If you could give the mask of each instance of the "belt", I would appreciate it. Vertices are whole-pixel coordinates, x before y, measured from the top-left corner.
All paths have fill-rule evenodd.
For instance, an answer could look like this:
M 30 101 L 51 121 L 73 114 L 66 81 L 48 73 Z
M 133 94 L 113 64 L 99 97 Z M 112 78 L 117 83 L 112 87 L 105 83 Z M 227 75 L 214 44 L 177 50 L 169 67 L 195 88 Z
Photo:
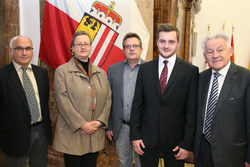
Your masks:
M 35 127 L 42 123 L 44 121 L 39 121 L 41 122 L 36 122 L 31 124 L 31 127 Z
M 130 121 L 128 121 L 122 120 L 122 123 L 128 125 L 129 126 L 130 125 Z

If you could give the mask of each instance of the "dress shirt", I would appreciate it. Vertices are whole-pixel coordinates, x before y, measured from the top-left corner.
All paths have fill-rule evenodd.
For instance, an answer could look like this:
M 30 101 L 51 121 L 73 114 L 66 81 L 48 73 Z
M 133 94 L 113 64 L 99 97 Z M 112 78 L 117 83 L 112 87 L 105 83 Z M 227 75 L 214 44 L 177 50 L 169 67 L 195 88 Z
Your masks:
M 124 94 L 123 101 L 123 120 L 128 121 L 130 121 L 130 117 L 132 106 L 133 99 L 135 90 L 135 86 L 138 72 L 139 68 L 139 64 L 141 63 L 141 59 L 136 66 L 135 64 L 133 70 L 130 66 L 125 60 L 124 64 L 125 62 L 123 77 L 123 96 Z
M 226 76 L 231 64 L 231 61 L 229 61 L 229 62 L 225 67 L 218 71 L 218 72 L 220 75 L 218 78 L 218 100 L 219 98 L 219 97 L 222 87 L 224 83 L 225 79 Z M 204 124 L 206 116 L 207 110 L 207 105 L 211 91 L 213 81 L 214 77 L 214 74 L 216 71 L 212 69 L 212 73 L 209 86 L 207 97 L 205 111 L 204 119 L 203 124 L 203 133 L 204 131 L 204 126 L 205 128 Z
M 40 101 L 38 89 L 37 84 L 32 68 L 31 64 L 30 64 L 27 66 L 28 68 L 26 72 L 30 79 L 35 92 L 35 96 L 37 100 L 40 116 L 38 120 L 36 121 L 38 122 L 42 121 L 42 116 L 41 112 Z M 22 77 L 23 71 L 21 68 L 23 66 L 21 66 L 14 61 L 13 60 L 13 64 L 16 70 L 22 85 L 23 85 L 23 81 Z
M 159 54 L 158 68 L 159 80 L 161 75 L 161 74 L 164 67 L 165 66 L 164 61 L 166 60 L 169 62 L 167 63 L 168 71 L 167 81 L 166 81 L 167 83 L 169 79 L 173 70 L 176 60 L 176 54 L 175 54 L 169 58 L 166 59 L 164 58 L 160 55 Z

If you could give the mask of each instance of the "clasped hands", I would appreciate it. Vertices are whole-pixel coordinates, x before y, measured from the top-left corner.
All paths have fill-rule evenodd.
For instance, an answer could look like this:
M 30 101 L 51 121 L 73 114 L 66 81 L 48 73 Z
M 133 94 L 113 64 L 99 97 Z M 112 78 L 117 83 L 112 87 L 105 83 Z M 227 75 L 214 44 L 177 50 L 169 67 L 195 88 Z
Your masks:
M 189 151 L 186 150 L 181 148 L 178 146 L 177 146 L 171 151 L 176 152 L 175 157 L 178 160 L 185 160 L 189 155 Z M 136 152 L 140 155 L 143 155 L 144 153 L 144 151 L 140 148 L 145 148 L 145 146 L 142 140 L 133 140 L 132 143 L 133 147 L 135 151 Z
M 91 122 L 86 122 L 80 129 L 80 133 L 82 134 L 86 134 L 90 135 L 96 132 L 101 125 L 101 122 L 99 121 L 89 121 Z

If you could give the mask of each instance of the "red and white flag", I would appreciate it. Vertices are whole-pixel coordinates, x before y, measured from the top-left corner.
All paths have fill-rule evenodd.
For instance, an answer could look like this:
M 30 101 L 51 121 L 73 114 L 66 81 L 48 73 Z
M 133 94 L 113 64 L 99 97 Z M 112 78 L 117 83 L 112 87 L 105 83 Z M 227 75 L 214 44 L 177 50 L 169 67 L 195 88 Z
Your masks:
M 145 60 L 150 36 L 136 4 L 135 0 L 79 0 L 46 0 L 43 22 L 39 58 L 51 67 L 55 69 L 62 64 L 68 62 L 71 58 L 70 46 L 73 35 L 77 31 L 86 31 L 91 35 L 92 48 L 90 60 L 96 65 L 97 65 L 107 71 L 108 66 L 114 63 L 121 61 L 125 59 L 122 49 L 122 40 L 126 33 L 131 32 L 136 32 L 141 37 L 143 45 L 143 52 L 141 57 Z

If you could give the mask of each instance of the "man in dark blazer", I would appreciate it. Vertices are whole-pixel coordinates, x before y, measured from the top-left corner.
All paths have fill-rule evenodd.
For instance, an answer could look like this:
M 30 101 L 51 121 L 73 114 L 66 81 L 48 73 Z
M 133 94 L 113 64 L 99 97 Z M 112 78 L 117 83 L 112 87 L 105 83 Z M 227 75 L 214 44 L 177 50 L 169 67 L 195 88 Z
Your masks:
M 46 70 L 37 66 L 30 64 L 33 54 L 33 49 L 32 42 L 28 37 L 22 36 L 16 36 L 10 40 L 10 48 L 9 53 L 13 61 L 9 64 L 1 67 L 0 72 L 0 145 L 4 155 L 4 163 L 5 167 L 25 167 L 28 159 L 29 167 L 46 167 L 48 143 L 50 141 L 51 131 L 51 126 L 48 106 L 49 90 L 49 85 L 48 74 Z M 36 119 L 33 119 L 30 113 L 30 103 L 28 102 L 26 93 L 23 86 L 25 82 L 22 80 L 23 74 L 23 67 L 27 67 L 26 73 L 30 79 L 34 92 L 32 97 L 35 97 L 38 110 Z M 35 122 L 31 120 L 36 120 Z
M 175 26 L 168 24 L 159 24 L 156 35 L 156 41 L 160 55 L 159 57 L 150 62 L 141 65 L 138 74 L 131 116 L 131 138 L 134 149 L 140 156 L 142 167 L 157 167 L 160 155 L 162 155 L 164 159 L 164 163 L 166 167 L 184 167 L 184 159 L 188 157 L 189 153 L 193 148 L 196 118 L 196 104 L 198 77 L 198 68 L 182 60 L 176 56 L 176 52 L 179 45 L 179 32 Z M 164 81 L 165 89 L 161 89 L 160 83 L 166 76 L 164 68 L 168 70 L 167 75 L 167 81 Z M 167 61 L 166 65 L 163 61 Z M 163 73 L 165 77 L 161 77 Z
M 128 33 L 124 36 L 123 43 L 123 51 L 127 60 L 115 64 L 110 66 L 107 73 L 110 85 L 112 92 L 112 105 L 110 114 L 108 127 L 106 133 L 109 140 L 115 139 L 116 144 L 116 148 L 118 155 L 120 163 L 120 167 L 133 167 L 133 149 L 132 144 L 130 140 L 130 117 L 133 98 L 135 87 L 136 80 L 140 64 L 142 64 L 145 62 L 140 57 L 143 49 L 142 46 L 142 42 L 138 34 L 134 33 Z M 134 157 L 136 167 L 141 167 L 138 153 L 136 153 Z
M 228 45 L 228 37 L 222 34 L 215 34 L 217 35 L 207 37 L 203 42 L 203 53 L 208 64 L 211 68 L 201 73 L 199 78 L 198 99 L 197 128 L 195 140 L 195 146 L 194 153 L 196 165 L 198 167 L 250 167 L 250 157 L 250 71 L 234 64 L 230 59 L 233 53 L 233 48 Z M 212 97 L 216 97 L 217 100 L 213 101 L 215 103 L 210 103 Z M 214 108 L 213 112 L 209 112 L 211 108 Z M 217 89 L 217 91 L 214 91 L 213 87 Z

